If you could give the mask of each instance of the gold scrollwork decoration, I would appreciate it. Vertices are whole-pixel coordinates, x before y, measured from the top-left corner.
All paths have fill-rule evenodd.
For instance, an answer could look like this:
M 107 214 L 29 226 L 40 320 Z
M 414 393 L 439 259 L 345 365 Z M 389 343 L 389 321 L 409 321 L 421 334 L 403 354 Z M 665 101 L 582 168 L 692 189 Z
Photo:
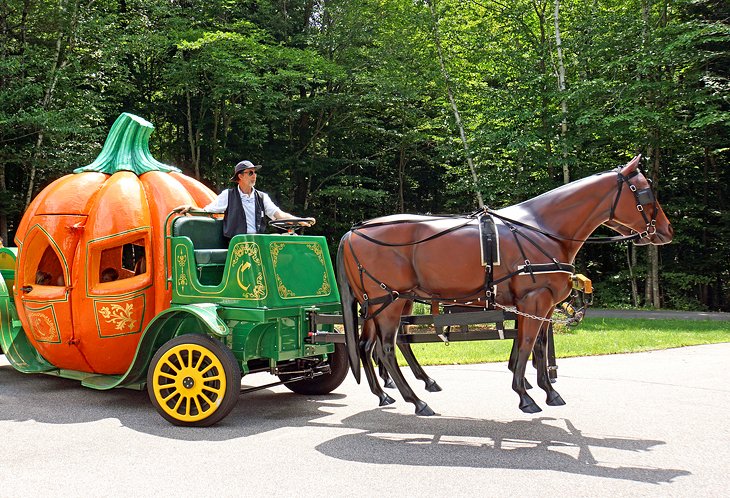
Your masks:
M 49 317 L 42 313 L 28 313 L 31 328 L 37 340 L 44 341 L 50 341 L 57 340 L 59 336 L 54 323 Z
M 126 303 L 126 305 L 122 306 L 118 304 L 110 304 L 110 307 L 105 306 L 99 310 L 99 314 L 104 318 L 106 322 L 115 325 L 115 330 L 123 330 L 126 326 L 130 331 L 134 330 L 137 321 L 131 317 L 134 311 L 134 305 L 131 303 Z
M 331 287 L 329 283 L 328 278 L 326 273 L 324 273 L 322 286 L 319 288 L 315 294 L 316 295 L 318 296 L 329 295 L 331 291 Z
M 271 243 L 270 246 L 270 250 L 273 264 L 274 268 L 276 268 L 278 264 L 278 256 L 280 251 L 284 248 L 285 244 L 283 243 Z
M 260 299 L 266 296 L 266 287 L 264 281 L 264 276 L 261 270 L 262 266 L 262 262 L 257 244 L 248 242 L 237 243 L 232 250 L 231 265 L 235 266 L 244 255 L 250 260 L 242 263 L 236 271 L 236 277 L 238 285 L 243 290 L 242 297 L 246 299 Z M 248 270 L 255 273 L 255 282 L 252 289 L 251 284 L 245 285 L 243 281 L 244 273 Z M 252 266 L 251 262 L 255 263 Z
M 315 243 L 309 243 L 305 246 L 309 249 L 316 255 L 320 263 L 324 266 L 325 264 L 324 257 L 322 249 L 320 245 Z
M 277 287 L 279 294 L 282 298 L 293 297 L 295 297 L 295 294 L 291 290 L 286 287 L 278 274 L 276 274 Z
M 187 285 L 189 280 L 187 274 L 186 270 L 187 258 L 187 254 L 184 247 L 180 246 L 178 252 L 176 259 L 178 267 L 179 267 L 178 272 L 179 275 L 176 283 L 178 287 L 182 287 Z
M 260 266 L 262 265 L 261 259 L 259 254 L 258 247 L 255 243 L 245 242 L 247 243 L 240 243 L 236 244 L 232 251 L 233 255 L 231 260 L 231 264 L 235 265 L 242 256 L 245 255 L 249 257 L 253 262 Z

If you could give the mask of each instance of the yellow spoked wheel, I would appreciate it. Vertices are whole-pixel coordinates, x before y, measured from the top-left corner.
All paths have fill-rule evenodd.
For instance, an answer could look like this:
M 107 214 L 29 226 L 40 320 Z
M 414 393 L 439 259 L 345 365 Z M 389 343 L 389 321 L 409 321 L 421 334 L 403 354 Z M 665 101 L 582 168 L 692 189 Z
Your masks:
M 240 393 L 240 366 L 231 351 L 216 340 L 204 335 L 191 334 L 174 338 L 163 345 L 153 358 L 148 371 L 147 382 L 148 394 L 157 411 L 166 419 L 175 425 L 204 426 L 212 425 L 226 416 L 234 407 Z

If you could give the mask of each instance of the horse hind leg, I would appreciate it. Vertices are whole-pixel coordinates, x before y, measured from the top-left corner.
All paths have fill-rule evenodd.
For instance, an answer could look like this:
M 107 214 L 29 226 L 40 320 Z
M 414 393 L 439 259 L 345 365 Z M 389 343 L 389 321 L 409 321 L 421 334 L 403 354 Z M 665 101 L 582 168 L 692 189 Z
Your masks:
M 425 383 L 425 389 L 429 392 L 438 392 L 443 389 L 437 384 L 435 380 L 429 377 L 418 361 L 413 352 L 409 343 L 399 343 L 398 346 L 415 377 Z
M 378 373 L 381 378 L 383 382 L 383 387 L 390 389 L 396 388 L 396 386 L 388 373 L 387 369 L 386 369 L 384 364 L 379 357 L 375 360 L 378 366 Z
M 567 404 L 553 387 L 549 377 L 547 356 L 548 338 L 548 333 L 547 326 L 543 326 L 534 346 L 533 353 L 536 362 L 536 366 L 538 374 L 538 386 L 546 392 L 547 396 L 546 403 L 550 406 L 561 406 Z
M 422 416 L 429 416 L 435 414 L 431 408 L 423 401 L 418 398 L 404 377 L 397 363 L 395 352 L 395 328 L 393 333 L 381 338 L 378 344 L 380 358 L 396 385 L 400 393 L 407 402 L 412 402 L 415 406 L 415 414 Z
M 383 391 L 377 380 L 373 364 L 373 352 L 375 347 L 376 341 L 375 327 L 372 321 L 367 321 L 363 326 L 363 330 L 361 338 L 359 342 L 360 355 L 361 361 L 366 378 L 371 391 L 374 394 L 379 398 L 379 406 L 385 406 L 394 403 L 394 399 Z

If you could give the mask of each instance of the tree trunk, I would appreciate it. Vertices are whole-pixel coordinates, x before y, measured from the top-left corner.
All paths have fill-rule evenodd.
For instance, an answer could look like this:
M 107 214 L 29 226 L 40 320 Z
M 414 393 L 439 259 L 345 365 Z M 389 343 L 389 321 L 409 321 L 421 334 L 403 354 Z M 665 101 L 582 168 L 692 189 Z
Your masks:
M 659 250 L 658 246 L 652 245 L 649 248 L 649 268 L 652 273 L 652 295 L 653 299 L 652 304 L 655 308 L 661 308 L 661 298 L 659 280 L 660 267 Z M 661 156 L 662 149 L 659 146 L 660 134 L 657 130 L 654 135 L 656 146 L 655 148 L 650 175 L 655 189 L 659 187 Z
M 214 170 L 216 165 L 217 160 L 218 144 L 218 135 L 219 125 L 221 113 L 221 108 L 225 105 L 224 102 L 221 102 L 220 107 L 216 107 L 215 111 L 213 113 L 213 129 L 211 139 L 211 153 L 210 164 L 211 170 Z
M 48 84 L 45 89 L 41 107 L 43 112 L 47 111 L 51 104 L 60 73 L 68 63 L 68 55 L 73 45 L 78 24 L 78 14 L 79 0 L 76 0 L 73 4 L 67 33 L 64 33 L 64 29 L 60 28 L 56 39 L 54 59 L 49 75 Z M 37 172 L 37 166 L 39 159 L 42 155 L 42 147 L 45 135 L 44 131 L 41 125 L 33 152 L 30 159 L 28 178 L 28 187 L 26 193 L 24 209 L 27 209 L 32 199 L 35 188 L 35 180 Z M 69 0 L 59 0 L 59 17 L 65 18 Z
M 478 179 L 462 121 L 454 96 L 451 86 L 450 78 L 446 68 L 440 40 L 440 36 L 438 28 L 438 20 L 434 4 L 436 0 L 428 0 L 428 5 L 430 10 L 433 23 L 434 42 L 436 46 L 439 59 L 440 67 L 445 83 L 449 100 L 460 135 L 468 165 L 471 172 L 475 193 L 479 207 L 483 209 L 484 203 L 479 187 Z
M 636 252 L 635 247 L 631 244 L 627 244 L 627 261 L 629 270 L 631 289 L 632 307 L 637 307 L 639 303 L 637 282 L 634 274 L 633 269 L 636 265 Z
M 561 126 L 561 138 L 563 161 L 563 181 L 565 185 L 570 182 L 570 174 L 568 162 L 568 155 L 566 139 L 567 137 L 567 103 L 565 95 L 566 84 L 565 83 L 565 71 L 562 48 L 559 19 L 560 0 L 555 0 L 554 20 L 555 28 L 555 34 L 557 53 L 557 61 L 558 65 L 557 70 L 558 89 L 561 96 L 561 109 L 562 113 Z
M 194 130 L 194 126 L 192 118 L 192 110 L 190 92 L 186 90 L 187 117 L 188 139 L 189 146 L 190 148 L 191 160 L 194 170 L 194 177 L 198 180 L 200 180 L 200 172 L 199 167 L 200 157 L 199 148 L 196 142 L 196 133 Z
M 0 246 L 5 245 L 9 245 L 8 236 L 8 232 L 7 213 L 0 211 Z M 5 164 L 0 164 L 0 197 L 4 198 L 7 193 L 5 173 Z
M 405 167 L 408 161 L 405 151 L 405 146 L 401 143 L 399 158 L 398 170 L 399 190 L 399 199 L 398 212 L 403 213 L 405 209 L 404 206 L 404 194 L 405 172 Z
M 651 293 L 652 299 L 651 303 L 654 308 L 661 308 L 661 301 L 659 281 L 659 251 L 658 246 L 652 245 L 648 245 L 648 252 L 649 266 L 651 273 Z

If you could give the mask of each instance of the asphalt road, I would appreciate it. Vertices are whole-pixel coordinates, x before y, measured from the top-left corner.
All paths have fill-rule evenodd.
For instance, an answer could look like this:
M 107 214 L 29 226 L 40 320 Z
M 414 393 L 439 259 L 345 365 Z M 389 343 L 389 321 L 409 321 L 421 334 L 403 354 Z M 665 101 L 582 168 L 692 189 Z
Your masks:
M 562 407 L 545 407 L 543 391 L 530 391 L 545 411 L 532 416 L 520 413 L 505 363 L 426 368 L 445 390 L 429 394 L 413 379 L 418 393 L 440 416 L 415 417 L 412 406 L 400 400 L 390 407 L 377 408 L 376 398 L 349 376 L 335 393 L 322 397 L 298 396 L 279 386 L 243 396 L 231 415 L 215 428 L 189 429 L 170 426 L 152 408 L 145 393 L 122 390 L 100 392 L 82 388 L 77 382 L 45 376 L 28 376 L 15 372 L 0 356 L 0 496 L 298 496 L 636 496 L 725 496 L 730 482 L 730 372 L 730 343 L 634 354 L 560 360 L 557 388 L 568 404 Z M 258 383 L 270 382 L 270 376 L 259 373 Z

